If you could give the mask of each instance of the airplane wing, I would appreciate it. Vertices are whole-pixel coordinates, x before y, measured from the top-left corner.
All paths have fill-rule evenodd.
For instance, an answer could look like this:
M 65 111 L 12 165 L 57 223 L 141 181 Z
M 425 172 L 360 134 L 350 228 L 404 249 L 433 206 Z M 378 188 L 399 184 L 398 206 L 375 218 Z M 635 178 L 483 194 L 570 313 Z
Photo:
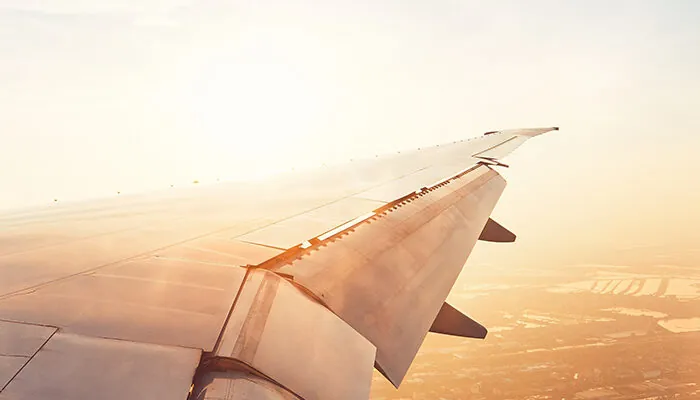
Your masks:
M 281 176 L 255 183 L 228 183 L 63 205 L 0 215 L 0 399 L 297 399 L 367 399 L 374 366 L 398 387 L 427 333 L 431 331 L 468 337 L 485 337 L 486 329 L 444 302 L 477 239 L 510 242 L 516 237 L 489 217 L 506 183 L 496 170 L 504 165 L 501 159 L 531 137 L 559 128 L 494 131 L 473 139 Z

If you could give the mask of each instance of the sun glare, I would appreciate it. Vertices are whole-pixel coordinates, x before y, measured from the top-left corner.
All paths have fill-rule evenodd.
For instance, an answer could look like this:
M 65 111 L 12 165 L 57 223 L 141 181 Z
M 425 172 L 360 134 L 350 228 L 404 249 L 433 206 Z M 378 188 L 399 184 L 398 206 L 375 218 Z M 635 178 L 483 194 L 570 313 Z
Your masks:
M 255 178 L 288 168 L 293 161 L 304 159 L 297 154 L 290 154 L 289 148 L 300 149 L 298 143 L 311 133 L 320 108 L 318 94 L 309 79 L 289 65 L 271 60 L 244 59 L 213 63 L 202 70 L 190 102 L 198 132 L 198 138 L 208 156 L 213 157 L 205 162 L 231 170 L 227 174 L 236 178 Z M 237 165 L 246 165 L 245 174 L 236 173 Z

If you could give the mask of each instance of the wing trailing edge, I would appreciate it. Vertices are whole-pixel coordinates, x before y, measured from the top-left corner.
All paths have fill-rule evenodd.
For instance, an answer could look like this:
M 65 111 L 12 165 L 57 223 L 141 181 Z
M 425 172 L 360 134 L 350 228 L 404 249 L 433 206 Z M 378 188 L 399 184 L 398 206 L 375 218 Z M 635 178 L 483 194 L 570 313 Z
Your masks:
M 328 308 L 376 347 L 375 367 L 396 387 L 401 383 L 421 344 L 434 322 L 505 186 L 505 180 L 495 171 L 485 166 L 478 166 L 460 176 L 414 195 L 360 224 L 335 239 L 331 238 L 320 246 L 307 249 L 289 264 L 271 270 L 290 275 L 295 283 L 307 289 Z

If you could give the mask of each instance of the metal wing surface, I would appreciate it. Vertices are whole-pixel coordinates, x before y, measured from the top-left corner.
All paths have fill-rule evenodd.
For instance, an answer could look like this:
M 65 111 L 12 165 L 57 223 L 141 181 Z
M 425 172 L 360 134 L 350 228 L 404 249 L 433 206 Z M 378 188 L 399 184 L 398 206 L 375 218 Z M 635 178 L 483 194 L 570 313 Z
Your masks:
M 373 366 L 398 387 L 428 331 L 483 338 L 485 329 L 444 302 L 477 239 L 510 242 L 516 237 L 489 217 L 506 183 L 496 170 L 501 159 L 530 137 L 558 128 L 495 131 L 474 139 L 277 177 L 256 183 L 227 183 L 0 214 L 0 399 L 187 399 L 294 399 L 367 399 Z

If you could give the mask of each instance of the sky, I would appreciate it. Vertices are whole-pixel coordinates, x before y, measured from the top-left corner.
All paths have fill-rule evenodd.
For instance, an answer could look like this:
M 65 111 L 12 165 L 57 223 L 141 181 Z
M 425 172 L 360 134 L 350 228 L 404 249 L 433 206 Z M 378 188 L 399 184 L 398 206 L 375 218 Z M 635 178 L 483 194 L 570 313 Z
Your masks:
M 638 263 L 658 256 L 658 262 L 688 263 L 700 258 L 696 231 L 700 218 L 700 169 L 696 161 L 700 127 L 700 3 L 693 1 L 382 1 L 272 1 L 104 0 L 0 0 L 0 209 L 50 205 L 54 198 L 68 201 L 182 185 L 228 179 L 255 179 L 270 173 L 476 136 L 489 130 L 560 125 L 561 130 L 532 140 L 507 159 L 512 168 L 503 172 L 510 183 L 494 213 L 495 218 L 519 235 L 516 252 L 521 264 L 600 261 Z M 498 252 L 491 252 L 483 263 L 499 262 Z M 623 248 L 626 260 L 615 260 Z

